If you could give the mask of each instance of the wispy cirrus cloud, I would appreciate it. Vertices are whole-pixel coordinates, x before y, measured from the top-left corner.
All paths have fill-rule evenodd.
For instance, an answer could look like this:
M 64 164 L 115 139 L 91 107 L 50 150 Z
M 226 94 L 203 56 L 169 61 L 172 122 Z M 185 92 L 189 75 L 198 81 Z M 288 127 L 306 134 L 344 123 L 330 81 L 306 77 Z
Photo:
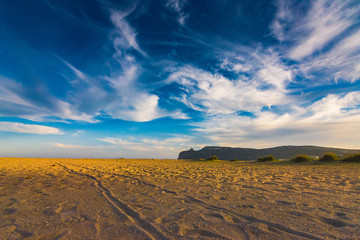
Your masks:
M 290 51 L 288 56 L 293 59 L 300 60 L 311 55 L 315 52 L 322 49 L 327 44 L 354 24 L 359 13 L 360 8 L 358 5 L 354 5 L 354 1 L 341 1 L 319 0 L 314 0 L 305 18 L 299 20 L 289 32 L 293 36 L 291 40 L 295 42 L 294 46 Z M 278 12 L 289 12 L 283 10 L 282 6 Z
M 290 5 L 291 3 L 290 1 L 282 0 L 278 0 L 275 2 L 277 9 L 278 9 L 274 19 L 270 26 L 270 29 L 273 35 L 280 41 L 284 41 L 286 38 L 286 34 L 285 32 L 287 27 L 292 20 L 293 18 L 293 12 Z
M 137 33 L 136 32 L 130 25 L 126 19 L 126 17 L 134 11 L 137 5 L 133 5 L 128 11 L 124 12 L 116 10 L 110 10 L 110 18 L 112 22 L 115 26 L 115 32 L 116 34 L 114 38 L 114 45 L 117 50 L 119 54 L 121 54 L 123 50 L 127 50 L 131 48 L 132 48 L 143 55 L 146 56 L 146 54 L 140 47 L 137 42 L 136 37 Z
M 126 18 L 135 8 L 135 7 L 126 13 L 122 13 L 117 11 L 111 10 L 111 19 L 115 27 L 115 36 L 113 41 L 116 52 L 114 58 L 121 67 L 121 71 L 113 74 L 115 76 L 105 77 L 103 78 L 108 81 L 115 93 L 115 100 L 107 105 L 104 110 L 113 117 L 126 120 L 139 122 L 150 121 L 157 118 L 168 116 L 176 118 L 186 118 L 186 116 L 175 111 L 169 113 L 159 107 L 159 98 L 157 95 L 147 92 L 146 89 L 141 89 L 138 85 L 137 81 L 141 74 L 141 66 L 130 50 L 133 49 L 145 56 L 147 56 L 145 52 L 140 48 L 136 40 L 136 35 L 134 31 L 126 20 Z
M 1 76 L 0 77 L 1 84 L 0 87 L 0 100 L 4 102 L 10 103 L 15 105 L 24 105 L 26 106 L 31 105 L 26 100 L 22 98 L 20 94 L 17 94 L 17 93 L 21 87 L 21 83 L 16 82 L 11 79 Z M 4 107 L 4 104 L 1 105 Z
M 54 146 L 58 148 L 68 149 L 83 150 L 94 150 L 109 149 L 109 147 L 107 146 L 91 146 L 77 145 L 67 144 L 57 143 L 53 143 L 53 147 Z
M 314 0 L 307 4 L 277 0 L 276 5 L 278 9 L 273 22 L 269 25 L 273 35 L 282 42 L 287 43 L 279 47 L 282 56 L 299 61 L 295 65 L 305 77 L 311 79 L 318 78 L 314 84 L 320 85 L 327 82 L 340 79 L 353 82 L 359 79 L 360 66 L 358 64 L 360 58 L 359 43 L 359 34 L 357 26 L 359 22 L 360 12 L 360 7 L 356 1 L 342 1 Z M 311 81 L 306 84 L 312 84 Z
M 3 83 L 0 87 L 0 94 L 1 92 L 0 100 L 3 103 L 0 105 L 1 115 L 4 116 L 16 116 L 35 121 L 42 121 L 49 120 L 49 117 L 55 117 L 61 119 L 67 119 L 91 122 L 95 122 L 92 115 L 79 111 L 75 106 L 68 102 L 59 99 L 51 95 L 46 88 L 41 83 L 37 82 L 35 86 L 25 87 L 21 84 L 11 79 L 0 76 L 0 81 Z M 38 97 L 33 98 L 34 94 Z
M 31 134 L 50 135 L 60 135 L 64 133 L 61 130 L 57 128 L 40 125 L 28 124 L 19 123 L 15 122 L 0 122 L 0 131 L 12 132 L 21 133 Z
M 68 62 L 60 58 L 61 62 L 62 60 L 66 66 L 71 69 L 77 78 L 82 80 L 86 81 L 87 78 L 85 74 L 74 66 Z
M 104 113 L 112 118 L 138 122 L 143 122 L 167 116 L 178 119 L 185 119 L 189 117 L 177 110 L 168 111 L 159 107 L 159 97 L 138 83 L 142 76 L 143 70 L 140 59 L 148 57 L 137 41 L 137 33 L 126 18 L 136 9 L 136 4 L 127 11 L 109 10 L 109 18 L 114 27 L 109 37 L 110 42 L 114 51 L 108 60 L 109 73 L 101 75 L 92 75 L 80 70 L 72 63 L 54 54 L 59 63 L 57 67 L 63 70 L 61 74 L 67 81 L 70 87 L 61 97 L 54 96 L 42 81 L 37 81 L 30 85 L 25 87 L 17 81 L 7 78 L 1 77 L 0 96 L 1 105 L 0 109 L 3 116 L 16 116 L 36 121 L 65 121 L 69 120 L 82 121 L 93 123 L 97 122 L 96 118 L 100 113 Z
M 185 25 L 186 19 L 188 18 L 188 14 L 185 14 L 184 10 L 183 8 L 186 3 L 187 0 L 167 0 L 166 5 L 169 8 L 177 12 L 178 16 L 178 22 L 181 26 Z
M 329 75 L 331 79 L 335 78 L 335 80 L 339 79 L 343 79 L 349 81 L 354 82 L 360 78 L 360 30 L 357 30 L 346 37 L 340 41 L 331 49 L 327 52 L 318 56 L 313 57 L 304 62 L 300 65 L 300 69 L 305 73 L 310 76 L 314 73 L 321 72 Z M 329 81 L 329 76 L 325 79 Z
M 104 93 L 101 88 L 99 90 L 96 86 L 91 86 L 92 91 L 100 94 L 94 94 L 105 98 L 104 103 L 98 110 L 102 110 L 113 118 L 139 122 L 144 122 L 167 116 L 178 119 L 184 119 L 188 118 L 186 115 L 176 110 L 168 111 L 159 107 L 159 96 L 140 86 L 139 81 L 143 73 L 142 65 L 138 58 L 144 57 L 148 58 L 147 53 L 140 47 L 136 37 L 137 34 L 126 18 L 133 13 L 137 6 L 135 3 L 129 10 L 123 12 L 118 10 L 110 9 L 110 19 L 115 28 L 111 38 L 115 52 L 112 59 L 116 64 L 113 65 L 111 74 L 107 76 L 101 76 L 111 90 Z

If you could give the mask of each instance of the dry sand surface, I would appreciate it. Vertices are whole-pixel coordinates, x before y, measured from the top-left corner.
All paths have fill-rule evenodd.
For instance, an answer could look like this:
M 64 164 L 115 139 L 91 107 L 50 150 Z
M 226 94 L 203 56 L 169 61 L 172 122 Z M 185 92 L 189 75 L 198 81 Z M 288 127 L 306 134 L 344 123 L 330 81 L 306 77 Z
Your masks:
M 299 165 L 289 164 L 210 161 L 201 162 L 172 160 L 128 160 L 28 159 L 0 158 L 0 239 L 196 239 L 360 239 L 360 164 Z

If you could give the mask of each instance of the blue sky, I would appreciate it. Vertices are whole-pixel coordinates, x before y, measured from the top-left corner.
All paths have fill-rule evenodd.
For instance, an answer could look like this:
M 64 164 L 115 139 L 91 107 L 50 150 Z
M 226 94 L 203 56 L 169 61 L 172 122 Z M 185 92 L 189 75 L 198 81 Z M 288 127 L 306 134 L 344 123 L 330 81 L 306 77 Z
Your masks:
M 13 0 L 0 2 L 0 156 L 29 157 L 77 157 L 176 158 L 179 151 L 192 147 L 198 149 L 206 145 L 261 148 L 282 145 L 317 145 L 360 149 L 360 3 L 356 0 L 343 1 L 321 0 L 294 1 L 276 0 L 271 1 L 189 0 L 129 1 L 83 0 L 39 0 L 33 1 Z

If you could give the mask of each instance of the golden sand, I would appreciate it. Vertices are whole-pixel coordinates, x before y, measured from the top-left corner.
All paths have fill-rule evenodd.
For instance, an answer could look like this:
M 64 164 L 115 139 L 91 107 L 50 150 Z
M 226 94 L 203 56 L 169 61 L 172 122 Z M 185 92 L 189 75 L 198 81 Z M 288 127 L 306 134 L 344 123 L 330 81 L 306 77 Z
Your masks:
M 297 165 L 291 164 L 208 161 L 203 162 L 172 160 L 137 160 L 121 159 L 117 160 L 63 159 L 26 159 L 0 158 L 0 239 L 191 239 L 360 239 L 360 164 Z

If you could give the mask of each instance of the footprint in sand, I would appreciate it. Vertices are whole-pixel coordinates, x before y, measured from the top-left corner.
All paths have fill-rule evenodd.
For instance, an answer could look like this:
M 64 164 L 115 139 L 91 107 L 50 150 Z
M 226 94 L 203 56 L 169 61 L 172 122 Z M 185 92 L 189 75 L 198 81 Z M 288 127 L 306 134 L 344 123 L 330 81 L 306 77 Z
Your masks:
M 23 229 L 17 225 L 15 224 L 9 224 L 11 225 L 7 225 L 0 227 L 0 236 L 5 237 L 0 239 L 23 239 L 29 237 L 30 237 L 34 234 L 30 232 Z
M 286 205 L 295 205 L 295 204 L 290 202 L 284 201 L 277 201 L 275 202 L 280 203 Z
M 322 219 L 321 217 L 321 221 L 334 227 L 341 227 L 349 225 L 347 223 L 343 221 L 330 218 L 323 217 Z
M 55 215 L 55 211 L 50 207 L 51 208 L 46 208 L 43 212 L 45 216 L 51 216 Z
M 16 208 L 6 208 L 3 210 L 3 214 L 6 215 L 10 215 L 15 213 L 16 212 Z
M 9 202 L 8 206 L 12 206 L 14 204 L 18 202 L 18 200 L 14 198 L 10 198 L 10 204 Z
M 216 223 L 216 222 L 225 221 L 225 219 L 223 215 L 224 214 L 220 214 L 215 212 L 209 212 L 202 214 L 202 216 L 206 221 Z
M 177 222 L 173 222 L 167 225 L 167 229 L 171 232 L 175 234 L 178 234 L 180 232 L 180 228 L 179 224 L 175 223 Z
M 9 237 L 11 234 L 13 237 L 17 237 L 14 235 L 19 234 L 16 231 L 17 227 L 16 225 L 10 224 L 8 225 L 7 225 L 0 227 L 0 234 L 4 237 Z
M 227 200 L 227 198 L 220 196 L 216 195 L 212 197 L 216 200 Z
M 335 215 L 345 220 L 346 220 L 350 219 L 346 216 L 346 213 L 340 212 L 336 212 Z
M 303 212 L 295 211 L 291 211 L 290 214 L 296 216 L 304 216 L 307 215 Z
M 193 230 L 188 232 L 188 234 L 192 237 L 196 238 L 197 239 L 204 239 L 208 238 L 215 239 L 230 239 L 222 235 L 208 230 L 202 229 L 195 229 Z
M 241 207 L 246 208 L 254 209 L 256 207 L 253 205 L 241 205 Z
M 163 223 L 174 222 L 178 221 L 182 218 L 188 213 L 192 212 L 194 210 L 188 209 L 182 209 L 177 211 L 156 219 L 155 220 L 156 223 L 159 224 Z
M 76 205 L 71 203 L 63 202 L 64 203 L 60 203 L 58 208 L 55 211 L 56 213 L 60 215 L 63 220 L 67 220 L 76 216 L 77 212 L 77 207 Z

